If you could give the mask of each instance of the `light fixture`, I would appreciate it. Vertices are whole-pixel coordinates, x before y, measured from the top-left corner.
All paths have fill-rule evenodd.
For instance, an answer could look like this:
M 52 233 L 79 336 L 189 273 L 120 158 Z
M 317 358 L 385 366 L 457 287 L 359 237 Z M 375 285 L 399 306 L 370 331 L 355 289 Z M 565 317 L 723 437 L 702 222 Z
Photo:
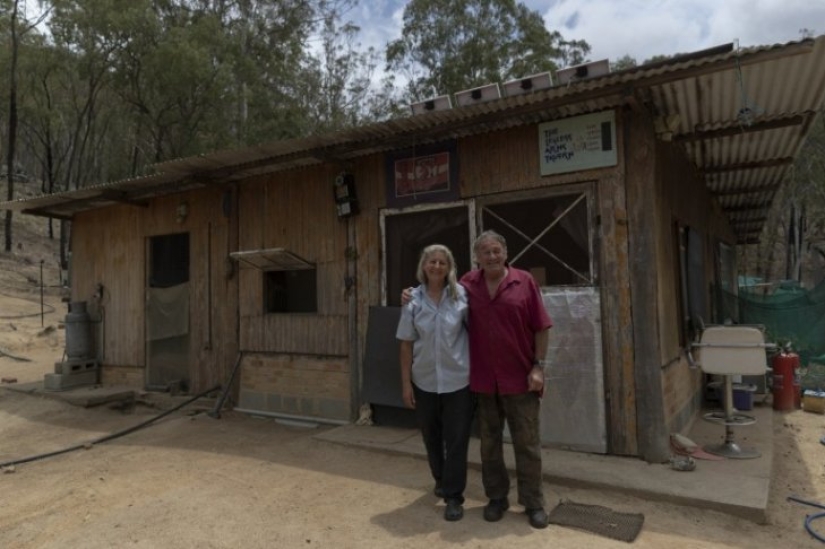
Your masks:
M 503 84 L 506 97 L 524 94 L 552 87 L 552 76 L 550 71 L 508 81 Z
M 457 106 L 466 106 L 471 104 L 484 102 L 500 98 L 501 96 L 500 88 L 498 82 L 475 88 L 462 91 L 455 94 L 456 102 Z
M 180 202 L 176 209 L 176 220 L 178 224 L 182 224 L 186 219 L 188 215 L 188 206 L 187 202 Z
M 432 111 L 438 111 L 452 109 L 452 102 L 449 95 L 443 95 L 423 101 L 411 104 L 411 110 L 414 115 Z
M 610 70 L 609 59 L 605 59 L 597 61 L 584 63 L 561 69 L 556 72 L 558 83 L 562 85 L 585 79 L 609 74 Z

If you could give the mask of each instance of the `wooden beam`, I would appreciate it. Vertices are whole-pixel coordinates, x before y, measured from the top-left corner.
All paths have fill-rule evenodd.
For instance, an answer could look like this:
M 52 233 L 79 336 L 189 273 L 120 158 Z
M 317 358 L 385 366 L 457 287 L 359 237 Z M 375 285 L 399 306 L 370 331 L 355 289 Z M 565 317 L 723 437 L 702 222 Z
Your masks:
M 49 211 L 45 209 L 39 208 L 41 209 L 24 209 L 20 211 L 20 213 L 37 216 L 69 221 L 73 220 L 72 216 L 57 213 Z
M 657 265 L 657 230 L 660 222 L 656 213 L 662 211 L 659 195 L 651 190 L 656 181 L 656 144 L 650 130 L 650 119 L 638 113 L 627 110 L 622 125 L 625 133 L 622 143 L 624 153 L 625 187 L 627 204 L 627 240 L 632 332 L 632 337 L 627 343 L 633 347 L 633 374 L 636 409 L 636 428 L 639 455 L 649 463 L 662 463 L 670 456 L 669 437 L 664 404 L 659 323 L 661 313 L 658 308 L 659 282 L 655 268 L 650 267 Z
M 727 207 L 722 207 L 723 211 L 727 214 L 735 214 L 741 212 L 749 212 L 759 210 L 763 210 L 768 209 L 772 205 L 772 201 L 766 202 L 754 204 L 737 206 Z
M 122 191 L 117 191 L 113 189 L 106 189 L 101 192 L 100 197 L 106 199 L 116 202 L 140 207 L 144 208 L 148 208 L 149 204 L 148 200 L 138 200 L 130 198 L 126 192 Z
M 775 191 L 779 188 L 780 184 L 767 184 L 748 188 L 738 189 L 731 189 L 716 191 L 709 189 L 712 195 L 716 197 L 734 196 L 739 195 L 754 194 L 766 192 Z
M 784 157 L 759 161 L 747 162 L 726 165 L 714 166 L 709 166 L 702 169 L 700 174 L 707 175 L 735 171 L 739 171 L 780 167 L 791 165 L 794 161 L 794 157 Z
M 739 227 L 758 224 L 760 225 L 759 229 L 761 232 L 761 226 L 767 220 L 767 216 L 762 216 L 758 217 L 738 220 L 732 219 L 730 220 L 732 225 Z
M 722 127 L 704 130 L 698 130 L 688 134 L 684 134 L 674 135 L 672 140 L 678 143 L 730 137 L 750 133 L 802 125 L 806 123 L 807 119 L 815 113 L 806 112 L 802 114 L 798 114 L 773 118 L 766 120 L 758 121 L 748 125 L 743 125 L 737 121 L 730 122 Z

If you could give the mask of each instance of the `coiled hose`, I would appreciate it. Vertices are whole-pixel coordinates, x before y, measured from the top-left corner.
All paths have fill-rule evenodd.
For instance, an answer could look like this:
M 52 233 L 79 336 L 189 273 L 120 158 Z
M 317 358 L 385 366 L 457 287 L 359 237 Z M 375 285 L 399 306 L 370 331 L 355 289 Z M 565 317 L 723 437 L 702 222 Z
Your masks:
M 6 467 L 31 462 L 85 448 L 115 439 L 138 430 L 149 425 L 186 406 L 198 399 L 221 389 L 221 384 L 214 387 L 194 396 L 182 403 L 152 418 L 141 423 L 123 430 L 103 436 L 90 442 L 74 445 L 63 449 L 0 463 L 0 467 Z
M 812 524 L 815 520 L 825 517 L 825 512 L 820 512 L 815 514 L 807 515 L 804 523 L 806 529 L 810 535 L 821 542 L 825 543 L 825 539 L 813 529 Z M 794 496 L 788 496 L 787 500 L 818 508 L 825 509 L 825 505 L 820 504 L 803 500 Z

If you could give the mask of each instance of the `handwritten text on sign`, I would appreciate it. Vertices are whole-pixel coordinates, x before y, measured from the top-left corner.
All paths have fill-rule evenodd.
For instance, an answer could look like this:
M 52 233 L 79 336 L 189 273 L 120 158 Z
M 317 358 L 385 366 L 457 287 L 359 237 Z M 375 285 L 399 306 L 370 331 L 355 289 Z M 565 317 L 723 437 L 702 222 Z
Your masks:
M 615 121 L 615 111 L 605 111 L 546 123 L 539 125 L 539 138 L 540 172 L 542 176 L 617 165 Z

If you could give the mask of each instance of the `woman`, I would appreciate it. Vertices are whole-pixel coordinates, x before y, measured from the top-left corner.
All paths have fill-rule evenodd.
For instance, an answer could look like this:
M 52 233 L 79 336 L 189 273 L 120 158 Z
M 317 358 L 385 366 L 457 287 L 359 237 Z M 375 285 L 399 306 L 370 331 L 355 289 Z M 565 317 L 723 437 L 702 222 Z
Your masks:
M 426 448 L 431 472 L 436 483 L 435 494 L 443 498 L 446 504 L 444 520 L 457 521 L 463 517 L 464 490 L 466 486 L 467 454 L 474 406 L 469 387 L 469 356 L 466 323 L 468 309 L 466 292 L 456 281 L 455 261 L 449 249 L 441 244 L 433 244 L 423 249 L 417 271 L 417 278 L 421 284 L 412 290 L 412 299 L 402 310 L 396 336 L 400 341 L 400 358 L 403 400 L 406 407 L 414 409 Z

